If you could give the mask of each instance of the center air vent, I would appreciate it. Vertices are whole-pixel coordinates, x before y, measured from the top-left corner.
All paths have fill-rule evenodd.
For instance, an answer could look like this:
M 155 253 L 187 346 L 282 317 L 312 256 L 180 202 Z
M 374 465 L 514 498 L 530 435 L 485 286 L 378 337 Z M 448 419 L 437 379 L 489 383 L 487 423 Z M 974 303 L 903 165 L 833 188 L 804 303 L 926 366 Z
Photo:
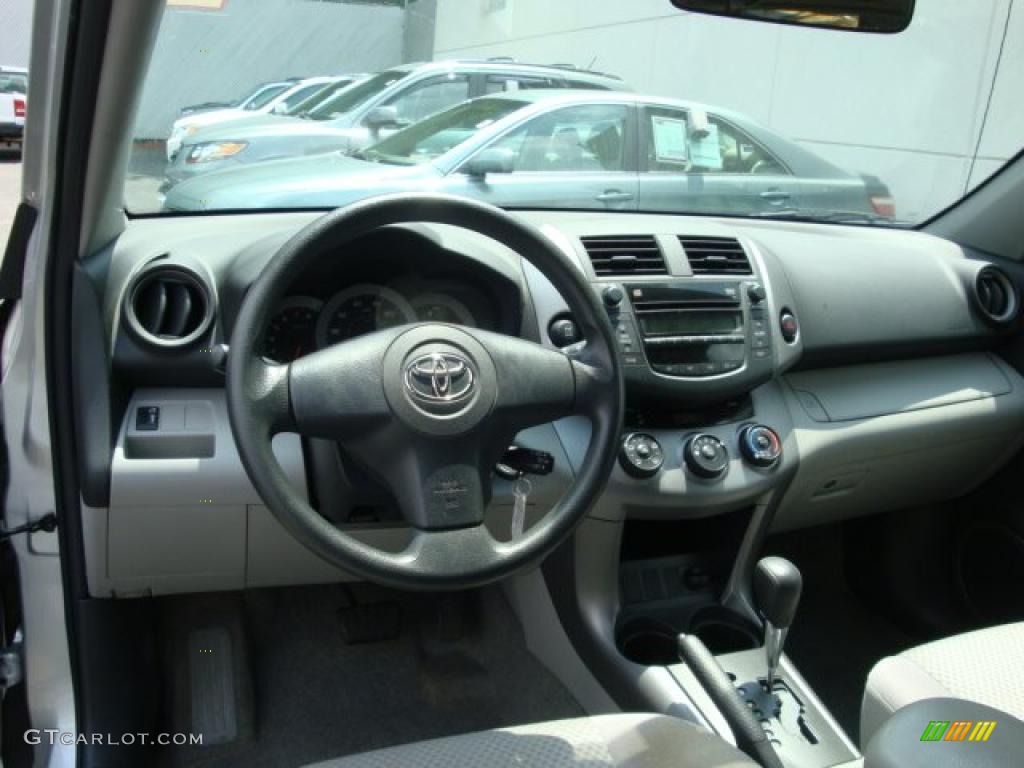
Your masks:
M 737 240 L 732 238 L 679 236 L 679 241 L 685 252 L 694 275 L 750 275 L 752 272 L 749 260 L 743 248 Z
M 662 253 L 654 236 L 594 236 L 580 238 L 598 277 L 614 276 L 619 277 L 657 275 L 668 274 Z
M 1011 280 L 1003 271 L 993 267 L 984 267 L 977 275 L 975 279 L 975 291 L 978 305 L 983 314 L 991 321 L 997 323 L 1008 323 L 1016 317 L 1018 306 L 1017 291 Z
M 144 341 L 160 347 L 181 347 L 195 341 L 207 331 L 213 319 L 213 304 L 211 292 L 207 284 L 190 270 L 179 266 L 161 265 L 145 271 L 135 279 L 126 294 L 124 311 L 127 324 Z

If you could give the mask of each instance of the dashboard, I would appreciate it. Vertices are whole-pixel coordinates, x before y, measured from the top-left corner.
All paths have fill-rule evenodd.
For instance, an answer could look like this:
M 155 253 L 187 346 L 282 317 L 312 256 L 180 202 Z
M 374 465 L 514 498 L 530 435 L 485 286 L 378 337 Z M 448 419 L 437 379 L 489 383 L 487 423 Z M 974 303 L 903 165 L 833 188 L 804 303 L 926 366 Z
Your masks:
M 857 227 L 643 214 L 523 212 L 581 270 L 609 314 L 626 382 L 627 414 L 619 463 L 590 517 L 609 522 L 704 517 L 757 506 L 771 507 L 773 530 L 797 528 L 962 494 L 996 470 L 1018 449 L 1024 425 L 1024 379 L 1002 347 L 1019 332 L 1021 270 L 923 233 Z M 338 576 L 281 530 L 250 485 L 236 453 L 224 403 L 224 361 L 230 353 L 230 333 L 246 291 L 280 246 L 316 214 L 287 214 L 138 220 L 96 260 L 107 265 L 88 274 L 103 327 L 98 334 L 83 326 L 76 353 L 109 361 L 78 385 L 87 407 L 80 428 L 83 493 L 89 506 L 90 588 L 105 593 L 136 589 L 167 592 L 327 580 Z M 282 363 L 378 329 L 426 321 L 452 323 L 521 337 L 570 354 L 581 341 L 573 316 L 548 280 L 519 256 L 479 234 L 426 224 L 386 228 L 365 236 L 341 253 L 324 253 L 306 274 L 297 275 L 263 335 L 263 356 Z M 286 473 L 326 518 L 355 528 L 376 546 L 402 546 L 402 529 L 390 500 L 334 446 L 281 434 L 273 447 Z M 590 425 L 574 417 L 521 433 L 515 444 L 549 455 L 554 471 L 535 480 L 527 522 L 538 519 L 568 486 L 586 451 Z M 503 526 L 512 509 L 512 484 L 497 480 L 490 514 Z

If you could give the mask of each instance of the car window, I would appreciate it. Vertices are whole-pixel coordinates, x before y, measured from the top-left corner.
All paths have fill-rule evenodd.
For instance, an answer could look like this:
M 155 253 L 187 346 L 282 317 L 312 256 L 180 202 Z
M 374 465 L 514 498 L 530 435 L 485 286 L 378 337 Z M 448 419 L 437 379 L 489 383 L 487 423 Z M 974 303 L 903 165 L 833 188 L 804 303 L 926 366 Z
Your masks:
M 494 148 L 509 152 L 513 160 L 513 171 L 530 172 L 619 171 L 625 170 L 626 127 L 630 109 L 624 105 L 583 105 L 563 108 L 538 116 L 491 145 Z
M 719 171 L 727 173 L 760 174 L 768 175 L 788 173 L 786 169 L 764 148 L 736 127 L 720 119 L 712 117 L 708 121 L 717 133 L 717 139 L 722 160 Z
M 20 73 L 0 73 L 0 94 L 26 94 L 27 90 L 27 75 Z
M 739 129 L 718 117 L 705 115 L 699 116 L 680 109 L 650 107 L 645 109 L 646 172 L 765 174 L 787 173 L 785 168 L 764 148 Z
M 517 75 L 488 75 L 485 80 L 484 93 L 489 94 L 520 90 L 558 87 L 559 83 L 548 78 Z
M 461 102 L 469 98 L 469 76 L 453 74 L 415 84 L 385 102 L 385 106 L 392 106 L 396 109 L 399 121 L 404 124 L 411 124 Z

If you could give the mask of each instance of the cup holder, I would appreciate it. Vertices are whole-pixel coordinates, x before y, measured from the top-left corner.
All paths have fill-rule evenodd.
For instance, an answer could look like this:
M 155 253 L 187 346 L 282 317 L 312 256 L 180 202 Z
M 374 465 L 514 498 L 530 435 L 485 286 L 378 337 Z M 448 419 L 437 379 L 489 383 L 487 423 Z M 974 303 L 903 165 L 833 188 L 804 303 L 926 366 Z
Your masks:
M 689 633 L 697 636 L 708 648 L 715 655 L 753 649 L 760 646 L 760 638 L 756 628 L 732 611 L 714 604 L 698 610 L 689 623 Z
M 663 666 L 679 663 L 679 656 L 677 642 L 678 632 L 666 623 L 648 618 L 635 618 L 628 621 L 622 626 L 618 634 L 618 643 L 620 651 L 630 661 L 647 666 Z

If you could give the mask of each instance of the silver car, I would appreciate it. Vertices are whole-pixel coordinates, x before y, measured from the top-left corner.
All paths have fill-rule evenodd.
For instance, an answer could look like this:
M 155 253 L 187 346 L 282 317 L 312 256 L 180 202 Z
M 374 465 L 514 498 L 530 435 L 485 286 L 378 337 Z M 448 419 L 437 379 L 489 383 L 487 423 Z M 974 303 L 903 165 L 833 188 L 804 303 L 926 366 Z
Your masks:
M 596 205 L 612 210 L 683 211 L 784 216 L 806 211 L 843 211 L 855 219 L 879 216 L 871 201 L 888 190 L 874 188 L 879 182 L 848 173 L 741 115 L 694 103 L 625 93 L 584 91 L 519 91 L 474 99 L 432 116 L 350 157 L 340 152 L 261 163 L 212 173 L 174 186 L 166 196 L 165 209 L 174 210 L 265 208 L 331 208 L 376 194 L 427 189 L 466 196 L 509 207 L 592 208 Z
M 358 81 L 300 117 L 267 120 L 243 125 L 213 126 L 184 137 L 181 147 L 167 167 L 165 186 L 215 170 L 272 159 L 307 155 L 336 150 L 349 152 L 361 149 L 432 114 L 472 98 L 500 92 L 543 89 L 629 90 L 625 83 L 611 75 L 559 66 L 524 65 L 504 59 L 480 61 L 446 61 L 399 66 Z

